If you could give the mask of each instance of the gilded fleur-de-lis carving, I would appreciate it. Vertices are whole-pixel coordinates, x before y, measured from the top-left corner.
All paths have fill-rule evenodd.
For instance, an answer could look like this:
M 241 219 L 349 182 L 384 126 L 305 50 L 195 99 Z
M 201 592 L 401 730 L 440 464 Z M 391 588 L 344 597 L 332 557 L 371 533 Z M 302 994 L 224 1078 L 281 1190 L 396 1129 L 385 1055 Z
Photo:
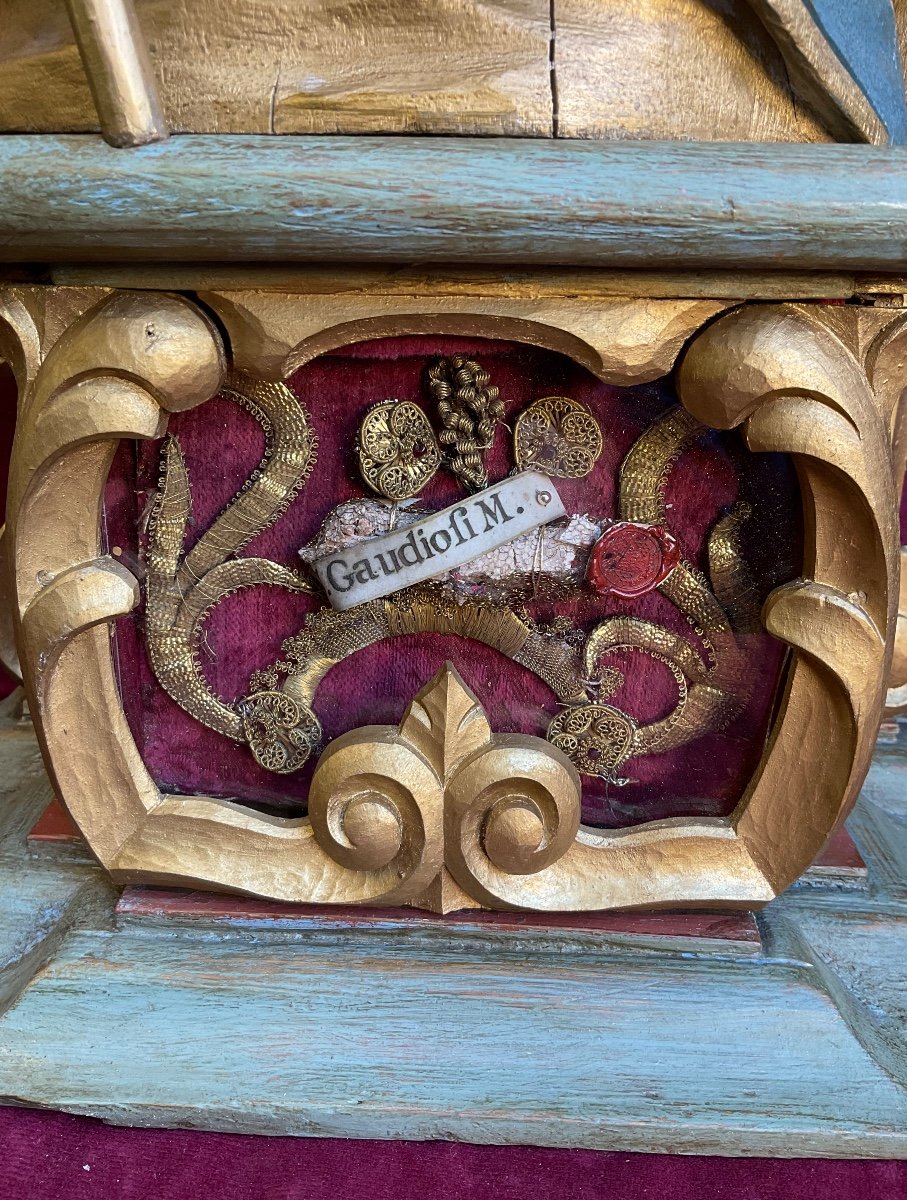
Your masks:
M 440 780 L 448 781 L 455 767 L 464 757 L 488 743 L 491 738 L 491 730 L 482 706 L 449 662 L 416 696 L 409 705 L 399 729 L 399 736 L 416 748 L 429 762 Z
M 399 726 L 364 726 L 334 740 L 322 754 L 309 793 L 309 816 L 322 849 L 344 866 L 361 870 L 396 870 L 429 886 L 447 868 L 462 889 L 473 893 L 487 873 L 530 874 L 543 869 L 565 852 L 576 836 L 580 814 L 581 781 L 569 758 L 541 738 L 519 734 L 493 734 L 481 704 L 449 662 L 411 701 Z M 420 862 L 413 866 L 417 846 Z

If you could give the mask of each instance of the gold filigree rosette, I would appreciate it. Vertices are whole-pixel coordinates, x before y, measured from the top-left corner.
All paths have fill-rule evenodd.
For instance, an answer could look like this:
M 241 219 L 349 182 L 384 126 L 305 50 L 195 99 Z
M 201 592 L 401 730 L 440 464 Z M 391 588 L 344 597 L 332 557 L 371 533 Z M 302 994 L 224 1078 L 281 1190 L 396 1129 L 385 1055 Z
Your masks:
M 602 452 L 603 445 L 600 427 L 591 413 L 580 402 L 564 396 L 551 396 L 534 401 L 519 415 L 514 430 L 514 455 L 520 469 L 538 469 L 553 477 L 578 479 L 589 474 Z
M 440 464 L 440 450 L 432 427 L 424 412 L 414 403 L 391 400 L 372 407 L 365 416 L 358 432 L 357 449 L 362 477 L 371 489 L 391 500 L 398 501 L 414 496 L 429 482 Z
M 280 691 L 257 692 L 244 700 L 239 707 L 245 738 L 256 761 L 267 770 L 283 774 L 290 773 L 303 765 L 320 743 L 322 735 L 321 726 L 314 713 L 306 706 L 300 707 L 291 697 Z

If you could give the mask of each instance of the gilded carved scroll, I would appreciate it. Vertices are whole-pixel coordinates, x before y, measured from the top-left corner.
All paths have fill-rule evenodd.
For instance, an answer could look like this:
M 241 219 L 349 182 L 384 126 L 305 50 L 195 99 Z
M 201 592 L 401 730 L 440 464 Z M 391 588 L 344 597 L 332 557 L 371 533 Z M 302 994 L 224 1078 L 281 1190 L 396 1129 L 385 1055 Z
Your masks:
M 437 586 L 310 618 L 282 661 L 233 705 L 210 693 L 196 659 L 198 633 L 210 608 L 236 589 L 266 585 L 308 591 L 312 578 L 240 552 L 257 530 L 276 519 L 311 471 L 319 450 L 302 408 L 290 402 L 280 379 L 321 348 L 375 332 L 475 329 L 576 354 L 601 377 L 640 378 L 629 325 L 638 320 L 640 344 L 649 337 L 650 379 L 668 370 L 679 343 L 658 305 L 620 303 L 620 345 L 608 342 L 609 303 L 603 301 L 595 346 L 557 328 L 561 300 L 529 321 L 471 301 L 472 313 L 389 319 L 351 298 L 342 336 L 328 302 L 319 328 L 316 301 L 274 297 L 207 297 L 220 314 L 230 348 L 201 309 L 176 295 L 121 293 L 91 295 L 50 347 L 11 316 L 20 297 L 9 297 L 3 327 L 20 352 L 20 416 L 10 493 L 9 544 L 13 547 L 18 643 L 38 727 L 62 797 L 101 861 L 117 880 L 164 881 L 316 903 L 425 903 L 439 881 L 455 880 L 454 898 L 439 904 L 558 910 L 694 903 L 759 905 L 778 893 L 806 867 L 855 795 L 871 754 L 893 639 L 897 573 L 894 486 L 881 380 L 892 372 L 880 317 L 809 306 L 741 306 L 692 335 L 676 373 L 681 408 L 669 412 L 622 464 L 617 517 L 595 536 L 588 578 L 628 586 L 618 566 L 631 549 L 647 578 L 690 622 L 691 641 L 625 616 L 603 621 L 580 641 L 538 628 L 507 605 L 460 602 Z M 103 551 L 98 522 L 104 483 L 119 438 L 164 438 L 168 413 L 201 404 L 226 387 L 226 395 L 252 412 L 269 436 L 263 468 L 187 554 L 183 548 L 191 484 L 177 441 L 164 441 L 162 485 L 152 517 L 146 593 L 149 650 L 159 681 L 201 721 L 242 743 L 270 770 L 287 771 L 317 757 L 306 819 L 284 819 L 211 797 L 162 794 L 143 762 L 121 709 L 107 627 L 140 602 L 139 580 Z M 582 827 L 578 810 L 583 772 L 618 774 L 634 754 L 651 753 L 723 718 L 740 697 L 734 631 L 760 623 L 791 648 L 791 663 L 769 744 L 731 818 L 685 818 L 610 832 Z M 760 614 L 752 607 L 734 542 L 746 512 L 732 512 L 711 539 L 709 579 L 684 562 L 672 544 L 663 490 L 667 465 L 704 428 L 741 428 L 748 447 L 793 455 L 804 500 L 806 556 L 801 577 L 773 591 Z M 330 665 L 373 640 L 424 628 L 451 630 L 521 656 L 564 704 L 544 740 L 491 728 L 481 706 L 452 668 L 425 683 L 399 727 L 368 727 L 323 744 L 311 700 Z M 637 724 L 608 702 L 609 679 L 597 666 L 614 645 L 659 658 L 676 679 L 677 707 L 659 722 Z M 559 462 L 577 478 L 595 458 L 595 421 L 562 405 L 544 413 Z M 431 471 L 443 464 L 422 432 Z M 572 449 L 573 425 L 592 440 Z M 476 467 L 461 444 L 461 473 Z M 874 342 L 857 325 L 874 320 Z

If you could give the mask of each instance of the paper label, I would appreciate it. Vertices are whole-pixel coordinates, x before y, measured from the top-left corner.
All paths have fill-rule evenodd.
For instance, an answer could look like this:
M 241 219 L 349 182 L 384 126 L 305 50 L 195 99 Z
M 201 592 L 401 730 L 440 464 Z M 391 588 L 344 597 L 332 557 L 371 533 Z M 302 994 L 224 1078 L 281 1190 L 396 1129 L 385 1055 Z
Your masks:
M 333 608 L 344 610 L 438 576 L 543 525 L 567 515 L 552 480 L 540 472 L 527 471 L 508 478 L 410 526 L 355 545 L 315 560 L 312 565 Z

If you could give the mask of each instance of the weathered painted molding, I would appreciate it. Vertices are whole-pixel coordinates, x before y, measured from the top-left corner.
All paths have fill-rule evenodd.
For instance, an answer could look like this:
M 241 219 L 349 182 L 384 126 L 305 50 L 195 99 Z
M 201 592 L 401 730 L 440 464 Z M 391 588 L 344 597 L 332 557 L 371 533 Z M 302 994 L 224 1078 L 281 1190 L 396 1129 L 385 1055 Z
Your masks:
M 389 914 L 366 926 L 326 912 L 295 921 L 172 921 L 119 914 L 98 867 L 69 860 L 62 849 L 30 859 L 24 836 L 50 795 L 31 731 L 0 713 L 0 990 L 0 1102 L 53 1107 L 128 1125 L 188 1127 L 280 1134 L 452 1140 L 662 1152 L 902 1158 L 907 1152 L 907 1047 L 901 965 L 907 940 L 907 905 L 891 895 L 907 829 L 903 749 L 880 752 L 850 827 L 858 833 L 871 870 L 868 884 L 801 883 L 762 913 L 763 946 L 736 947 L 715 939 L 638 938 L 575 929 L 503 928 Z M 896 842 L 902 849 L 881 864 L 868 852 Z
M 214 261 L 426 261 L 676 268 L 683 267 L 895 271 L 907 267 L 907 149 L 856 145 L 612 143 L 567 140 L 346 137 L 181 136 L 120 154 L 95 135 L 0 137 L 0 259 L 7 262 Z

